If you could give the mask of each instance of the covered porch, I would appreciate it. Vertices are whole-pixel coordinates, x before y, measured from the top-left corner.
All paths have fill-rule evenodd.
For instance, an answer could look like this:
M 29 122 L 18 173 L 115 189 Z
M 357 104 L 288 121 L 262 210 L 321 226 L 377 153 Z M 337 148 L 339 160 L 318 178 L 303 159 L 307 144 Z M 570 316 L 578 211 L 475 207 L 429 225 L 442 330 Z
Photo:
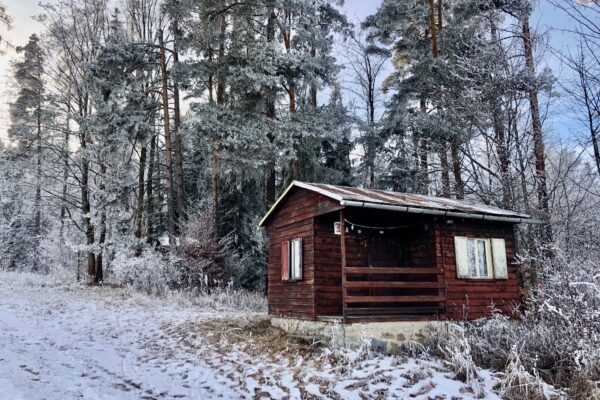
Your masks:
M 350 323 L 377 321 L 434 320 L 445 311 L 444 275 L 437 256 L 442 254 L 436 239 L 437 218 L 430 215 L 420 215 L 354 207 L 346 207 L 338 211 L 315 218 L 315 308 L 317 320 Z M 337 244 L 338 249 L 333 248 Z

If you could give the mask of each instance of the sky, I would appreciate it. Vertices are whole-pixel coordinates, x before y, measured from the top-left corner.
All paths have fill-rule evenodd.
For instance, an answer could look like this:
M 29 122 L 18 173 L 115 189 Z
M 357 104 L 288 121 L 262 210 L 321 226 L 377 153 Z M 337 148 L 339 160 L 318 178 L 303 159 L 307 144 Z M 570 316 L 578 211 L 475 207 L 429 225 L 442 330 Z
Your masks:
M 2 26 L 2 36 L 17 46 L 26 44 L 29 36 L 33 33 L 39 33 L 43 31 L 41 24 L 34 20 L 34 16 L 40 14 L 39 0 L 0 0 L 6 7 L 9 14 L 13 19 L 13 28 L 7 32 Z M 568 22 L 561 12 L 545 2 L 545 0 L 540 0 L 532 22 L 541 32 L 546 32 L 551 46 L 558 50 L 567 50 L 573 41 L 573 37 L 561 30 L 568 28 Z M 0 57 L 0 140 L 5 137 L 8 102 L 10 98 L 10 60 L 14 58 L 15 54 L 14 50 L 8 50 L 6 55 Z M 568 139 L 569 133 L 577 127 L 572 116 L 568 115 L 565 110 L 558 105 L 552 107 L 559 107 L 562 111 L 553 113 L 551 118 L 546 123 L 546 128 L 553 137 L 561 140 Z M 360 22 L 367 16 L 375 12 L 382 0 L 346 0 L 342 9 L 351 22 Z M 567 72 L 562 69 L 559 60 L 551 55 L 548 59 L 548 65 L 558 78 L 564 77 Z
M 2 34 L 8 41 L 17 46 L 26 44 L 29 36 L 33 33 L 39 33 L 43 31 L 43 28 L 39 22 L 35 21 L 34 16 L 40 14 L 39 0 L 0 0 L 0 2 L 6 5 L 7 11 L 13 19 L 13 27 L 10 31 L 2 30 Z M 360 21 L 365 17 L 375 12 L 381 0 L 346 0 L 343 9 L 350 20 L 355 22 Z M 4 92 L 7 87 L 7 82 L 10 78 L 10 61 L 15 55 L 15 50 L 9 50 L 5 56 L 0 57 L 0 91 Z

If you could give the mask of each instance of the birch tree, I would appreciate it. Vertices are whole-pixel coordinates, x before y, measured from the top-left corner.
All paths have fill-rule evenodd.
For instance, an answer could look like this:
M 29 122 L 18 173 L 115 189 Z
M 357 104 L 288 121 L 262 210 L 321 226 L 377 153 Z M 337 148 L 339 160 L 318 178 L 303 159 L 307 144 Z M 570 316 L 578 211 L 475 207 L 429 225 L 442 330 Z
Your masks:
M 90 72 L 87 67 L 96 59 L 108 34 L 109 17 L 106 0 L 86 0 L 82 1 L 62 0 L 53 4 L 44 4 L 41 20 L 47 28 L 49 44 L 53 53 L 49 74 L 54 83 L 52 95 L 60 108 L 66 121 L 72 120 L 77 127 L 73 134 L 77 141 L 78 150 L 76 155 L 67 152 L 62 155 L 70 160 L 69 175 L 77 187 L 70 189 L 64 199 L 69 205 L 68 210 L 75 209 L 78 213 L 70 213 L 72 222 L 85 234 L 85 246 L 83 250 L 86 254 L 88 275 L 94 280 L 96 276 L 97 234 L 93 194 L 94 185 L 93 178 L 94 170 L 91 155 L 93 148 L 91 133 L 82 127 L 82 123 L 93 111 L 90 90 L 85 84 Z

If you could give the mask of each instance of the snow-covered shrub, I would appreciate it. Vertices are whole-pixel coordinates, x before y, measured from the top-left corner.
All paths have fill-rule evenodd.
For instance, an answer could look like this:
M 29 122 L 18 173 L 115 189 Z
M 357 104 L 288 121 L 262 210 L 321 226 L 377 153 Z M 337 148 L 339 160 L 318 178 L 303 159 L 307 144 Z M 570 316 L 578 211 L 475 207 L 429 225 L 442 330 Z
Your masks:
M 561 399 L 565 396 L 556 390 L 541 379 L 537 369 L 533 369 L 531 373 L 525 368 L 521 361 L 520 353 L 516 346 L 513 346 L 510 351 L 509 361 L 503 373 L 503 377 L 499 392 L 504 398 L 512 400 L 541 400 Z
M 123 251 L 116 254 L 111 264 L 111 276 L 117 283 L 129 285 L 136 289 L 146 291 L 152 293 L 163 293 L 168 289 L 177 285 L 182 281 L 183 273 L 176 260 L 152 249 L 146 248 L 139 257 L 129 252 Z
M 474 362 L 472 356 L 470 343 L 464 336 L 454 341 L 450 342 L 440 350 L 445 354 L 447 364 L 455 374 L 455 378 L 468 383 L 477 377 L 477 367 Z
M 373 352 L 372 339 L 363 335 L 361 336 L 360 345 L 356 348 L 345 347 L 339 339 L 333 338 L 332 337 L 331 346 L 323 349 L 322 361 L 336 366 L 336 367 L 340 373 L 344 374 L 352 370 L 357 366 L 369 359 L 377 358 L 381 356 L 379 352 Z
M 74 278 L 71 271 L 57 268 L 49 274 L 44 274 L 22 271 L 0 271 L 0 282 L 13 287 L 31 287 L 36 288 L 53 287 L 73 289 L 82 286 Z
M 69 243 L 76 242 L 76 238 L 69 237 L 66 231 L 61 236 L 60 226 L 60 222 L 51 225 L 47 234 L 42 237 L 39 244 L 40 260 L 42 266 L 41 271 L 49 274 L 62 273 L 68 273 L 70 280 L 76 280 L 78 264 L 77 253 Z
M 235 310 L 255 312 L 266 312 L 267 308 L 267 298 L 261 293 L 253 292 L 235 288 L 229 287 L 223 287 L 213 288 L 209 291 L 201 290 L 194 288 L 168 292 L 167 296 L 184 304 L 190 304 L 205 309 L 221 311 L 226 310 Z
M 468 354 L 476 366 L 504 372 L 503 396 L 514 399 L 543 398 L 549 389 L 542 384 L 542 380 L 552 385 L 565 388 L 572 398 L 591 398 L 599 396 L 600 368 L 600 275 L 597 269 L 600 262 L 598 251 L 590 250 L 577 256 L 567 257 L 556 248 L 552 257 L 541 262 L 542 267 L 539 273 L 539 286 L 530 299 L 531 306 L 521 314 L 519 320 L 512 320 L 499 314 L 491 318 L 468 322 L 457 323 L 458 329 L 453 329 L 448 333 L 440 332 L 429 335 L 424 345 L 432 352 L 447 359 L 452 365 L 469 367 Z
M 31 234 L 31 225 L 26 215 L 20 214 L 11 209 L 11 206 L 4 204 L 0 203 L 0 269 L 17 270 L 26 270 L 30 269 L 33 263 L 33 255 L 31 249 L 35 247 L 33 237 Z
M 220 238 L 216 235 L 212 218 L 212 212 L 205 212 L 191 216 L 185 227 L 181 248 L 182 257 L 184 265 L 184 278 L 186 286 L 198 288 L 203 290 L 216 287 L 224 287 L 230 285 L 237 275 L 242 261 L 233 247 L 231 235 Z

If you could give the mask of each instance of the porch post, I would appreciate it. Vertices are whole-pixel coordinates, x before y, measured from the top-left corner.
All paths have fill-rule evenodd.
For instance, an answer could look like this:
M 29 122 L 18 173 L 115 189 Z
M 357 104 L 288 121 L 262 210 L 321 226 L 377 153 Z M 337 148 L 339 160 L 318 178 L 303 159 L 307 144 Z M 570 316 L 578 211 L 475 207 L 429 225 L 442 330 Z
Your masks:
M 340 209 L 341 239 L 341 265 L 342 287 L 342 294 L 343 312 L 342 321 L 344 325 L 346 322 L 346 286 L 346 251 L 345 228 L 344 209 Z

